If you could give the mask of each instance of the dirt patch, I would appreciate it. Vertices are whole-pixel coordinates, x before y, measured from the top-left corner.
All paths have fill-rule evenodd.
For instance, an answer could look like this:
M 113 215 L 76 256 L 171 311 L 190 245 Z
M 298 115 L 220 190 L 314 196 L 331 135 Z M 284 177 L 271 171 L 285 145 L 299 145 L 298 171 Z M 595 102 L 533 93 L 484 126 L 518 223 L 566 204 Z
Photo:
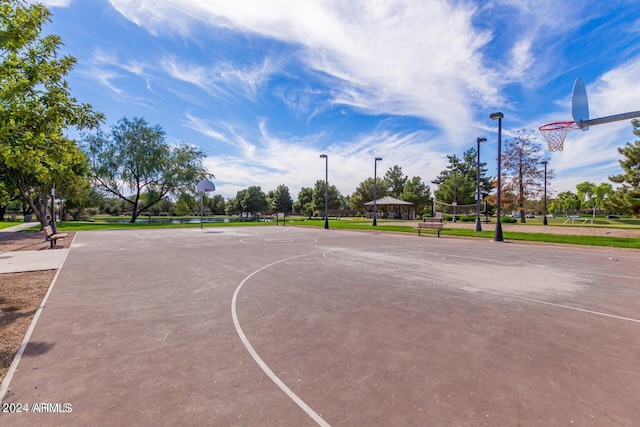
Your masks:
M 56 270 L 46 270 L 42 271 L 4 274 L 0 274 L 0 381 L 4 378 L 22 341 L 34 315 L 41 303 L 55 275 Z
M 56 273 L 55 269 L 29 272 L 0 274 L 0 381 L 2 381 L 8 370 L 29 326 L 49 287 Z M 70 247 L 74 233 L 69 233 L 68 237 L 57 241 L 56 248 L 50 249 L 50 242 L 45 241 L 42 232 L 2 232 L 0 236 L 0 252 L 36 250 L 54 250 Z

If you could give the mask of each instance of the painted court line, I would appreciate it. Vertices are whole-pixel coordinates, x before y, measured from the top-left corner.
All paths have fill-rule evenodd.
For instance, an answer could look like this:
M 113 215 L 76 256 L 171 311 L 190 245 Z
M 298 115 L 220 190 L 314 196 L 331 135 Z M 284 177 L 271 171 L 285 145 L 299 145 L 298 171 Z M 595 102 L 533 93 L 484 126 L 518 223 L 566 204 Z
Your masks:
M 466 286 L 459 289 L 469 292 L 481 292 L 493 294 L 526 301 L 547 305 L 561 308 L 568 309 L 601 316 L 606 317 L 638 323 L 640 323 L 640 319 L 635 319 L 596 311 L 560 304 L 550 302 L 531 298 L 523 297 L 505 293 Z
M 283 259 L 264 266 L 253 272 L 244 278 L 235 290 L 232 300 L 231 309 L 233 321 L 237 332 L 244 345 L 252 357 L 259 366 L 272 381 L 319 425 L 325 427 L 331 427 L 327 422 L 292 391 L 269 367 L 257 353 L 242 330 L 237 314 L 237 298 L 240 290 L 249 279 L 258 273 L 274 265 L 294 259 L 318 254 L 316 253 L 299 255 Z

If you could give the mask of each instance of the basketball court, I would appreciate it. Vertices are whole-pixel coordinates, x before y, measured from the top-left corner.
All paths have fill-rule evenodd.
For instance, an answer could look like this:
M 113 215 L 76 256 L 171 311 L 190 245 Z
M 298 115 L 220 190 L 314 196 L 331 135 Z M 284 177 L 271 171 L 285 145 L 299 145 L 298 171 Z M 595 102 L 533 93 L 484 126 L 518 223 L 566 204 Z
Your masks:
M 423 237 L 399 234 L 272 226 L 192 229 L 79 231 L 12 377 L 3 404 L 57 403 L 71 413 L 1 413 L 0 424 L 13 426 L 160 425 L 270 426 L 475 425 L 631 425 L 637 421 L 640 341 L 639 251 L 496 242 L 490 240 Z

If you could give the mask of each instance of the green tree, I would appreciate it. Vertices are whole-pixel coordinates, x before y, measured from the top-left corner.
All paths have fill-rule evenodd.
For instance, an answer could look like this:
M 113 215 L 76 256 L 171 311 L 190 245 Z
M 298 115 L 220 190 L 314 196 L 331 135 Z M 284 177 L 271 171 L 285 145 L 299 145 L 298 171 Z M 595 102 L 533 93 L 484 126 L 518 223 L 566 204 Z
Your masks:
M 149 205 L 148 209 L 145 209 L 146 213 L 153 215 L 159 215 L 162 210 L 161 209 L 160 202 L 150 205 L 149 204 L 151 201 L 156 200 L 159 196 L 158 190 L 157 192 L 155 188 L 151 188 L 147 191 L 142 193 L 140 197 L 140 204 Z
M 320 215 L 324 215 L 325 197 L 325 180 L 317 180 L 314 186 L 312 200 L 313 211 L 318 213 Z M 343 206 L 341 194 L 334 185 L 328 185 L 327 191 L 328 195 L 327 200 L 327 206 L 329 211 L 339 209 Z
M 365 203 L 369 202 L 374 200 L 374 178 L 370 177 L 359 184 L 349 200 L 350 208 L 360 213 L 364 213 L 366 209 Z M 376 191 L 376 198 L 379 199 L 388 195 L 388 190 L 390 186 L 386 184 L 386 181 L 380 178 L 377 178 Z
M 89 179 L 87 178 L 75 180 L 59 190 L 60 198 L 64 200 L 64 212 L 60 213 L 69 213 L 77 222 L 84 213 L 87 208 L 99 206 L 102 201 L 102 195 L 93 188 Z
M 109 193 L 130 203 L 132 210 L 131 224 L 143 212 L 167 197 L 176 196 L 183 192 L 195 192 L 195 185 L 199 180 L 212 177 L 204 168 L 202 162 L 204 155 L 201 150 L 191 145 L 170 146 L 165 140 L 165 133 L 159 125 L 151 126 L 142 118 L 129 119 L 125 117 L 112 127 L 109 135 L 99 130 L 96 134 L 85 135 L 84 142 L 91 161 L 94 183 L 99 190 Z M 142 196 L 145 192 L 153 196 L 145 200 Z
M 119 215 L 124 213 L 129 209 L 128 203 L 118 198 L 110 197 L 105 197 L 102 193 L 98 191 L 101 197 L 98 206 L 98 211 L 110 215 Z M 93 186 L 92 188 L 97 191 Z
M 631 209 L 631 205 L 629 202 L 630 198 L 628 196 L 628 187 L 623 186 L 614 191 L 606 197 L 603 204 L 606 210 L 611 213 L 616 214 L 623 214 L 627 215 L 632 213 Z
M 580 207 L 580 201 L 579 197 L 575 194 L 569 191 L 565 191 L 558 194 L 549 204 L 549 208 L 550 212 L 555 212 L 560 211 L 567 215 L 571 212 L 577 211 Z
M 477 188 L 476 184 L 477 176 L 477 148 L 471 148 L 464 152 L 462 159 L 454 155 L 447 155 L 449 163 L 445 169 L 431 182 L 439 186 L 434 192 L 434 197 L 438 200 L 447 203 L 455 201 L 459 204 L 473 204 L 476 199 Z M 483 199 L 492 191 L 493 185 L 493 178 L 485 176 L 487 172 L 486 163 L 480 162 L 480 192 Z
M 439 186 L 434 192 L 435 199 L 444 203 L 451 203 L 455 202 L 459 205 L 467 205 L 475 202 L 476 190 L 476 166 L 471 167 L 455 155 L 448 155 L 449 165 L 431 182 Z
M 76 143 L 62 134 L 67 128 L 85 129 L 96 127 L 103 118 L 100 114 L 93 112 L 90 104 L 82 104 L 72 97 L 65 77 L 75 65 L 75 57 L 58 55 L 62 41 L 58 35 L 41 35 L 44 24 L 50 21 L 51 13 L 41 4 L 31 4 L 18 0 L 0 0 L 0 177 L 4 190 L 10 195 L 16 190 L 43 226 L 47 224 L 47 202 L 52 186 L 68 184 L 68 180 L 85 169 L 86 160 Z
M 269 198 L 271 203 L 271 207 L 275 212 L 288 213 L 292 212 L 293 206 L 293 201 L 290 195 L 289 188 L 285 185 L 279 185 L 276 189 L 269 192 Z
M 604 182 L 597 186 L 590 182 L 586 181 L 576 186 L 578 198 L 580 199 L 582 209 L 592 208 L 592 217 L 595 218 L 597 208 L 604 206 L 605 199 L 613 193 L 612 185 Z
M 0 181 L 0 221 L 3 221 L 6 211 L 7 207 L 12 200 L 11 194 L 5 182 Z
M 413 203 L 416 213 L 422 215 L 430 213 L 431 209 L 431 194 L 430 187 L 422 181 L 421 177 L 415 176 L 406 182 L 400 198 L 405 201 Z
M 387 189 L 386 194 L 396 198 L 400 197 L 400 194 L 403 192 L 405 183 L 407 182 L 408 178 L 402 171 L 402 167 L 395 165 L 388 169 L 384 176 L 383 182 L 387 184 Z
M 624 147 L 618 148 L 618 152 L 625 157 L 619 161 L 624 173 L 608 177 L 610 180 L 616 183 L 622 184 L 620 193 L 619 194 L 624 197 L 624 203 L 631 211 L 634 216 L 640 216 L 640 140 L 636 140 L 633 144 L 628 142 Z M 640 120 L 634 119 L 632 122 L 634 136 L 640 136 Z
M 237 192 L 237 193 L 235 198 L 231 198 L 227 201 L 225 209 L 226 214 L 229 215 L 239 214 L 242 212 L 242 208 L 240 202 L 244 196 L 244 192 L 247 190 L 241 190 Z
M 190 214 L 191 210 L 186 200 L 184 199 L 179 199 L 176 203 L 174 208 L 176 216 L 186 216 Z
M 588 181 L 586 181 L 576 185 L 577 195 L 580 201 L 580 205 L 582 210 L 593 209 L 593 214 L 595 217 L 595 184 Z
M 460 170 L 463 176 L 469 177 L 469 181 L 473 183 L 475 188 L 476 184 L 478 164 L 477 159 L 477 147 L 472 147 L 463 153 L 462 162 L 460 166 Z M 480 188 L 480 199 L 483 200 L 493 191 L 494 178 L 486 175 L 488 171 L 486 162 L 480 162 L 479 166 Z M 476 199 L 475 193 L 478 189 L 474 189 L 473 195 L 467 199 L 472 204 Z
M 525 204 L 527 200 L 538 198 L 543 189 L 544 184 L 543 153 L 542 144 L 535 142 L 534 130 L 519 130 L 514 138 L 506 141 L 502 159 L 503 170 L 504 174 L 503 185 L 505 192 L 512 192 L 515 196 L 515 201 L 520 213 L 520 222 L 525 224 Z M 551 179 L 554 171 L 547 171 L 547 182 Z
M 310 218 L 313 214 L 314 209 L 313 206 L 313 189 L 308 187 L 302 187 L 298 194 L 298 199 L 294 207 L 294 211 L 308 216 Z
M 165 198 L 150 208 L 150 212 L 154 215 L 171 215 L 174 209 L 175 204 L 170 198 Z
M 183 201 L 186 207 L 188 212 L 182 215 L 188 215 L 196 213 L 194 212 L 199 212 L 200 208 L 199 200 L 192 194 L 183 192 L 179 195 L 178 201 Z M 176 208 L 177 210 L 177 205 Z
M 240 201 L 243 212 L 249 212 L 254 215 L 260 212 L 264 212 L 267 207 L 267 202 L 266 195 L 259 186 L 249 186 L 245 191 Z
M 205 195 L 203 202 L 206 207 L 210 210 L 212 214 L 217 215 L 224 214 L 226 205 L 223 195 L 217 194 L 210 198 Z
M 595 198 L 596 206 L 604 208 L 606 203 L 607 199 L 611 197 L 613 193 L 613 188 L 611 184 L 607 183 L 602 183 L 596 187 L 595 192 Z

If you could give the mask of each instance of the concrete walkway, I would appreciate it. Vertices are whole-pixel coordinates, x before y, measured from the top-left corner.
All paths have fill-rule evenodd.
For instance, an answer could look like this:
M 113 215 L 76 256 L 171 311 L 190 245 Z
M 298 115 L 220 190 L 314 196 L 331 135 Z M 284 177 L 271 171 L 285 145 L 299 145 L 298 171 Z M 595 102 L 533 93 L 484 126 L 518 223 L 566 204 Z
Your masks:
M 56 269 L 60 267 L 69 249 L 58 249 L 51 251 L 2 251 L 2 247 L 0 244 L 0 274 L 22 272 Z M 37 225 L 34 221 L 5 228 L 0 231 L 0 243 L 3 239 L 3 235 L 28 229 Z
M 57 249 L 48 251 L 18 251 L 4 252 L 0 253 L 0 274 L 56 269 L 60 267 L 69 249 Z

